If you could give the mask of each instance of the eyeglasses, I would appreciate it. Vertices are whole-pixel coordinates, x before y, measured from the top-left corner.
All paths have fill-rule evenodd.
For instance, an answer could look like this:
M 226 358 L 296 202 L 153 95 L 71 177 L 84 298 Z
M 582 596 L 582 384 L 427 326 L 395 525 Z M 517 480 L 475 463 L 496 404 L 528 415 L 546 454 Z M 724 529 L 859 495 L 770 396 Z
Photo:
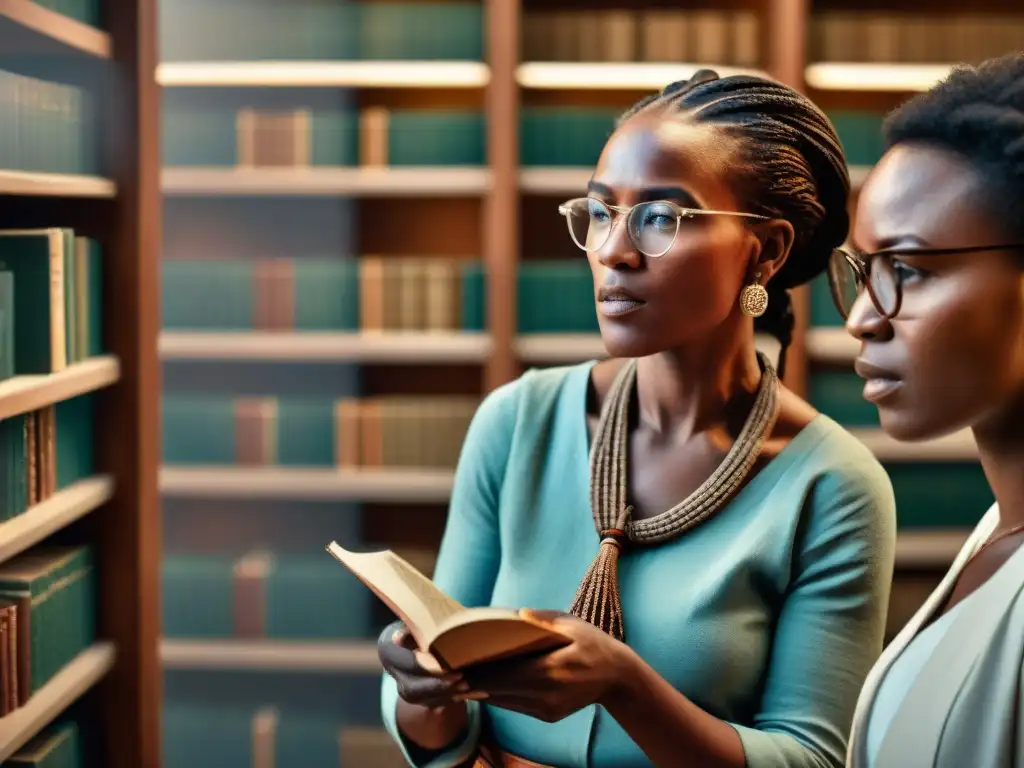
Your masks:
M 614 206 L 593 198 L 576 198 L 559 205 L 559 213 L 566 218 L 571 238 L 578 247 L 585 251 L 599 251 L 607 242 L 614 227 L 613 212 L 625 216 L 630 239 L 639 252 L 651 258 L 657 258 L 667 253 L 674 243 L 682 220 L 701 215 L 721 215 L 765 220 L 770 217 L 740 212 L 684 208 L 670 201 L 656 201 L 644 202 L 631 206 Z
M 1024 243 L 953 248 L 931 248 L 888 250 L 867 254 L 855 254 L 844 248 L 835 249 L 830 258 L 827 273 L 832 298 L 843 320 L 847 319 L 861 293 L 866 289 L 874 307 L 882 317 L 891 320 L 899 313 L 903 298 L 903 280 L 907 270 L 896 261 L 899 256 L 912 257 L 963 254 L 997 250 L 1024 249 Z

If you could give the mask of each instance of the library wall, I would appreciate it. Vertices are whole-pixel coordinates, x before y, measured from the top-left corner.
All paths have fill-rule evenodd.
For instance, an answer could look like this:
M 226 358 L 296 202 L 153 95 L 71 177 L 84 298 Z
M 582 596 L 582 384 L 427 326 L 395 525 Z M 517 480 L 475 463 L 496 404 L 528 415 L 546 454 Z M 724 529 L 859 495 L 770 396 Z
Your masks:
M 143 117 L 153 78 L 138 75 L 155 67 L 145 0 L 16 0 L 0 4 L 0 765 L 137 766 L 157 758 L 146 750 L 156 740 L 157 695 L 155 581 L 143 564 L 148 546 L 156 546 L 156 466 L 147 441 L 157 435 L 148 407 L 157 399 L 151 376 L 156 370 L 155 280 L 150 281 L 145 258 L 150 238 L 159 232 L 156 187 L 139 185 L 139 177 L 156 172 L 154 123 Z

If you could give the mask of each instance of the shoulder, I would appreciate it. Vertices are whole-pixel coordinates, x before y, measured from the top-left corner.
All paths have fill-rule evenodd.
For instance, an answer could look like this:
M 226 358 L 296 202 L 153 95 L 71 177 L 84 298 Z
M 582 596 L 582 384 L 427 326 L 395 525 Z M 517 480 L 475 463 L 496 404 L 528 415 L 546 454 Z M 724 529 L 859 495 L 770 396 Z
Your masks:
M 885 560 L 894 558 L 896 530 L 896 502 L 891 480 L 884 467 L 867 445 L 829 417 L 819 414 L 808 427 L 808 443 L 801 453 L 799 470 L 802 480 L 806 541 L 839 545 L 855 542 L 855 546 L 872 548 L 875 556 Z
M 485 428 L 489 431 L 495 430 L 508 435 L 518 430 L 523 421 L 522 414 L 528 414 L 530 422 L 542 421 L 542 416 L 566 400 L 571 400 L 575 403 L 581 391 L 584 398 L 591 362 L 570 366 L 563 366 L 541 369 L 529 369 L 516 379 L 498 387 L 485 396 L 476 412 L 471 429 L 478 431 Z M 579 383 L 583 386 L 571 386 Z
M 809 444 L 803 455 L 802 470 L 807 478 L 812 494 L 816 497 L 826 496 L 830 493 L 842 492 L 844 496 L 865 496 L 892 507 L 895 503 L 892 482 L 884 467 L 869 447 L 849 431 L 826 415 L 820 413 L 807 427 Z

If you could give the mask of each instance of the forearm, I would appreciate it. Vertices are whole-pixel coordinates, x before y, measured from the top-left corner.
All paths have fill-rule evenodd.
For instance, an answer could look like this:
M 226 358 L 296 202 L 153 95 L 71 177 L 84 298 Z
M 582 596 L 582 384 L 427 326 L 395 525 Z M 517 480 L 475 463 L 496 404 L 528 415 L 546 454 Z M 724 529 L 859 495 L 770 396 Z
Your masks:
M 745 768 L 745 754 L 739 734 L 730 724 L 711 715 L 698 707 L 680 693 L 630 649 L 625 649 L 621 665 L 620 682 L 600 703 L 643 751 L 655 766 L 677 768 L 681 765 L 705 768 Z
M 409 703 L 399 698 L 396 711 L 396 724 L 403 737 L 413 745 L 427 751 L 440 751 L 450 746 L 465 732 L 468 722 L 467 706 L 463 703 L 441 708 L 430 708 Z

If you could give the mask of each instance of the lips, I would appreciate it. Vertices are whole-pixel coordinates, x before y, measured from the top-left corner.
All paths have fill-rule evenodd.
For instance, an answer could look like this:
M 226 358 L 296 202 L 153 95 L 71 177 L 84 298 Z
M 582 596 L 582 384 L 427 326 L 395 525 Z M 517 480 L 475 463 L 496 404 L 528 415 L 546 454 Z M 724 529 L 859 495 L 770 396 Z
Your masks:
M 889 398 L 901 389 L 904 382 L 898 373 L 865 360 L 858 358 L 855 362 L 854 367 L 856 374 L 865 380 L 862 396 L 869 402 L 879 403 Z
M 599 288 L 597 299 L 600 310 L 605 316 L 615 316 L 627 314 L 642 308 L 646 302 L 633 293 L 620 286 L 606 285 Z

